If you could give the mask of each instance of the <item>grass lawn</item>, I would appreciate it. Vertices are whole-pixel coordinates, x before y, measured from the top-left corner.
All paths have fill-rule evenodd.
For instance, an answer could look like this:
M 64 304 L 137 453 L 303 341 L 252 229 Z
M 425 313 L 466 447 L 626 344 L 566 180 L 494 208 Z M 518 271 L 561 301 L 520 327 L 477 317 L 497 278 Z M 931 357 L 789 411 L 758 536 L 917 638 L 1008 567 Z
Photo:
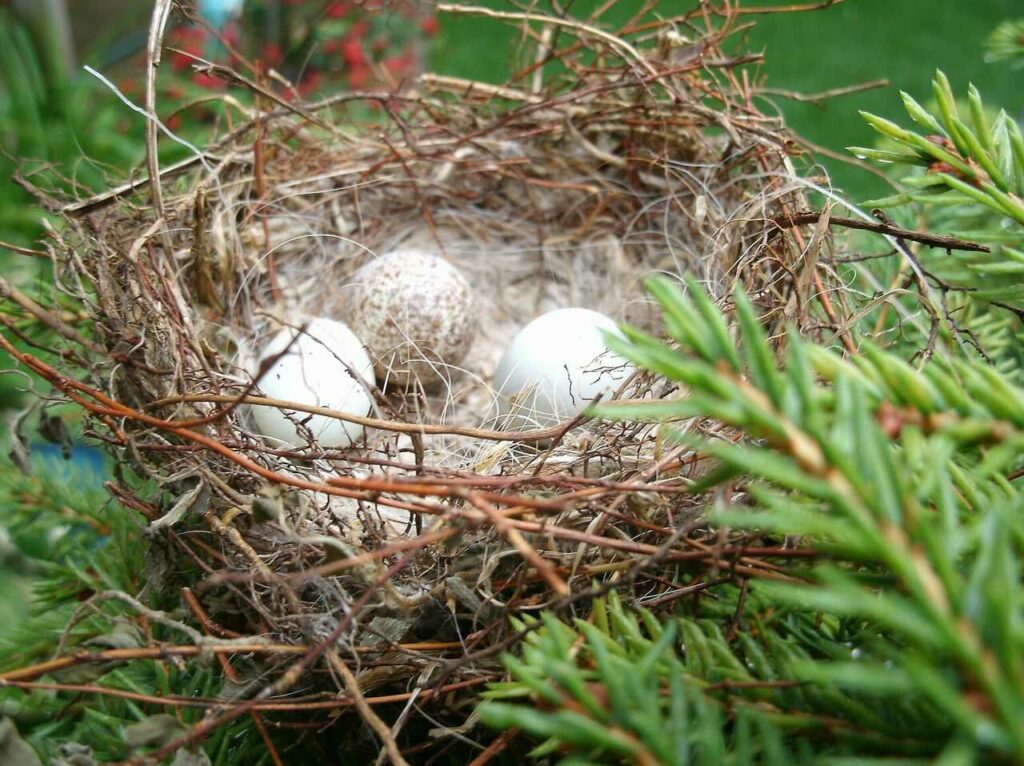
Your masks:
M 891 87 L 838 98 L 822 107 L 780 99 L 776 102 L 797 131 L 816 143 L 842 153 L 848 145 L 873 143 L 874 135 L 857 113 L 859 108 L 905 121 L 898 90 L 906 90 L 923 102 L 930 97 L 930 81 L 936 68 L 944 69 L 959 93 L 965 91 L 968 80 L 976 83 L 990 105 L 1001 106 L 1020 119 L 1024 116 L 1024 74 L 984 62 L 982 44 L 989 32 L 1002 20 L 1024 15 L 1024 4 L 1017 0 L 848 0 L 825 10 L 804 13 L 753 16 L 759 23 L 749 36 L 754 49 L 765 51 L 766 63 L 761 71 L 772 87 L 810 93 L 887 77 Z M 435 65 L 453 74 L 499 82 L 507 75 L 514 32 L 496 22 L 468 17 L 444 20 Z M 824 162 L 837 186 L 847 189 L 854 197 L 872 196 L 885 188 L 872 175 L 837 161 Z M 640 4 L 634 0 L 620 0 L 607 19 L 620 20 Z M 663 0 L 663 14 L 693 5 L 691 1 Z M 744 0 L 744 6 L 787 5 L 791 0 Z M 580 0 L 573 5 L 577 12 L 596 6 L 595 2 Z M 489 0 L 483 4 L 498 8 L 509 7 L 503 0 Z

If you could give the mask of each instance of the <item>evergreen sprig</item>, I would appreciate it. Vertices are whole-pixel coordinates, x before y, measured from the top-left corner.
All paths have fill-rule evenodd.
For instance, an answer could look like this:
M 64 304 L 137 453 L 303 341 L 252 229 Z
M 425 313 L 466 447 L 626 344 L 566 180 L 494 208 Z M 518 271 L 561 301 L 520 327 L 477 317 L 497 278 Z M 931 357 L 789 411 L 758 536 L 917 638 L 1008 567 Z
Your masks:
M 951 252 L 924 249 L 917 254 L 934 285 L 942 289 L 947 317 L 955 315 L 958 328 L 965 328 L 973 340 L 1002 371 L 1019 376 L 1024 364 L 1020 347 L 1024 338 L 1024 139 L 1020 125 L 1004 110 L 990 110 L 973 84 L 969 87 L 966 101 L 958 104 L 947 77 L 939 70 L 933 81 L 934 106 L 928 109 L 907 93 L 901 93 L 907 114 L 921 130 L 908 129 L 876 115 L 863 113 L 865 118 L 888 142 L 881 148 L 850 147 L 856 155 L 878 161 L 895 170 L 904 168 L 897 177 L 905 192 L 866 204 L 879 207 L 897 207 L 913 203 L 926 221 L 928 230 L 945 232 L 989 245 L 989 252 Z
M 872 648 L 876 662 L 829 662 L 810 665 L 798 677 L 897 699 L 912 694 L 945 713 L 955 734 L 947 739 L 1017 759 L 1024 758 L 1024 638 L 1020 611 L 1024 596 L 1019 574 L 1024 551 L 1024 504 L 1013 479 L 1024 444 L 1024 393 L 984 363 L 934 361 L 920 371 L 869 343 L 851 361 L 789 333 L 784 363 L 776 363 L 752 306 L 741 291 L 733 293 L 740 347 L 730 341 L 724 321 L 694 282 L 684 297 L 666 280 L 655 280 L 651 289 L 663 308 L 677 349 L 630 329 L 625 340 L 610 339 L 614 348 L 637 364 L 687 385 L 693 394 L 682 400 L 604 409 L 605 414 L 663 419 L 709 415 L 749 436 L 747 441 L 707 440 L 699 446 L 719 460 L 721 468 L 702 483 L 705 489 L 727 478 L 744 476 L 752 507 L 719 513 L 717 523 L 787 535 L 806 535 L 830 555 L 831 563 L 813 567 L 810 586 L 760 583 L 754 586 L 774 602 L 873 623 L 887 639 Z
M 133 609 L 118 600 L 88 600 L 105 591 L 139 592 L 142 576 L 149 580 L 149 603 L 175 616 L 179 605 L 162 594 L 153 550 L 147 558 L 139 541 L 144 526 L 125 509 L 114 505 L 97 480 L 56 464 L 38 464 L 44 475 L 27 475 L 11 467 L 0 467 L 0 537 L 6 542 L 5 564 L 33 577 L 32 610 L 4 628 L 0 641 L 0 671 L 9 671 L 49 659 L 58 653 L 135 648 L 178 638 L 155 624 L 144 629 Z M 119 761 L 179 734 L 202 717 L 203 708 L 172 708 L 99 693 L 8 687 L 0 688 L 0 718 L 12 718 L 23 741 L 31 744 L 47 763 L 91 764 Z M 159 660 L 135 660 L 131 662 L 91 663 L 63 669 L 37 679 L 44 684 L 81 685 L 158 697 L 174 693 L 193 699 L 219 699 L 228 693 L 220 668 L 205 661 L 179 665 Z M 245 718 L 217 730 L 204 748 L 209 760 L 182 751 L 181 763 L 210 764 L 269 763 L 269 756 L 250 720 Z
M 630 763 L 672 766 L 691 764 L 817 764 L 826 745 L 838 753 L 875 752 L 900 753 L 910 758 L 929 752 L 931 731 L 945 723 L 941 712 L 925 704 L 880 706 L 866 695 L 848 695 L 826 685 L 794 681 L 799 670 L 826 657 L 849 657 L 851 643 L 867 641 L 859 624 L 787 611 L 772 613 L 771 604 L 757 596 L 752 607 L 765 616 L 756 620 L 756 630 L 739 633 L 733 641 L 722 632 L 728 610 L 736 609 L 738 588 L 720 590 L 717 610 L 703 619 L 659 618 L 649 611 L 628 606 L 614 593 L 596 601 L 589 620 L 565 624 L 548 614 L 515 625 L 536 628 L 526 639 L 520 657 L 505 657 L 511 680 L 492 686 L 479 710 L 483 723 L 500 729 L 518 728 L 543 741 L 531 753 L 539 759 L 560 755 L 562 766 L 586 763 Z
M 485 720 L 552 738 L 584 762 L 615 762 L 612 753 L 637 763 L 706 763 L 704 752 L 729 753 L 726 763 L 773 762 L 769 752 L 795 763 L 797 754 L 867 758 L 875 751 L 949 757 L 954 762 L 1015 762 L 1024 759 L 1024 640 L 1020 567 L 1024 554 L 1024 503 L 1014 481 L 1024 443 L 1024 392 L 984 363 L 934 360 L 919 370 L 869 342 L 851 359 L 788 332 L 783 360 L 778 359 L 749 300 L 740 290 L 733 293 L 735 328 L 692 280 L 684 296 L 669 279 L 650 282 L 673 343 L 669 344 L 628 327 L 608 344 L 639 367 L 676 382 L 687 392 L 681 399 L 601 406 L 601 416 L 672 423 L 711 417 L 742 439 L 703 438 L 693 446 L 717 459 L 718 468 L 693 487 L 699 493 L 731 480 L 739 505 L 713 512 L 709 523 L 754 531 L 769 538 L 799 536 L 822 554 L 817 564 L 791 565 L 786 572 L 802 583 L 753 582 L 736 648 L 717 638 L 711 664 L 689 661 L 698 648 L 682 624 L 669 640 L 656 620 L 641 616 L 651 646 L 634 650 L 597 610 L 589 623 L 557 627 L 550 619 L 520 661 L 508 661 L 514 686 L 497 688 L 498 695 L 528 695 L 564 715 L 583 716 L 616 742 L 592 740 L 586 724 L 559 726 L 505 706 L 485 708 Z M 737 712 L 752 700 L 734 689 L 725 708 L 719 708 L 724 667 L 752 680 L 798 682 L 802 685 L 757 698 L 758 709 L 772 712 L 745 724 L 759 733 L 755 750 L 740 749 Z M 651 739 L 626 713 L 646 696 L 643 718 L 658 721 L 659 738 Z M 753 657 L 776 655 L 780 644 L 790 648 L 789 662 L 774 661 L 771 675 Z M 716 741 L 696 724 L 712 711 L 722 726 Z M 609 646 L 623 643 L 630 659 L 619 664 Z M 579 633 L 583 657 L 576 652 L 567 630 Z M 686 746 L 670 733 L 681 727 L 690 733 Z M 831 724 L 807 725 L 826 714 Z M 892 745 L 895 724 L 903 749 Z M 624 670 L 630 661 L 644 672 Z
M 906 92 L 901 93 L 907 114 L 925 133 L 907 129 L 889 120 L 866 112 L 861 113 L 873 128 L 895 144 L 895 149 L 849 148 L 857 155 L 882 162 L 921 166 L 928 169 L 926 174 L 903 180 L 911 189 L 908 193 L 882 201 L 877 204 L 899 204 L 911 201 L 930 202 L 946 205 L 979 205 L 1024 226 L 1024 136 L 1019 125 L 1004 109 L 991 119 L 977 88 L 969 85 L 966 116 L 961 113 L 948 79 L 942 71 L 938 71 L 933 81 L 933 95 L 938 109 L 934 115 Z
M 993 31 L 986 42 L 987 60 L 994 62 L 1004 62 L 1015 68 L 1024 68 L 1024 19 L 1004 21 Z

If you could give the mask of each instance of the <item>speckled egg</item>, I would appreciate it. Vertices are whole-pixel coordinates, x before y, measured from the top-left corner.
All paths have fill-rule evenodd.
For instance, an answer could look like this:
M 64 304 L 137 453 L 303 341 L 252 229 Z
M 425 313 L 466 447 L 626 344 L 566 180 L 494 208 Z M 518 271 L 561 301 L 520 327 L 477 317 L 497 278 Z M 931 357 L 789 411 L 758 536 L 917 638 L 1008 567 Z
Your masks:
M 389 388 L 404 388 L 416 383 L 429 388 L 451 379 L 470 348 L 477 328 L 477 320 L 471 288 L 461 273 L 447 260 L 432 254 L 416 250 L 397 250 L 372 260 L 354 273 L 344 294 L 344 310 L 348 323 L 370 351 L 378 379 Z

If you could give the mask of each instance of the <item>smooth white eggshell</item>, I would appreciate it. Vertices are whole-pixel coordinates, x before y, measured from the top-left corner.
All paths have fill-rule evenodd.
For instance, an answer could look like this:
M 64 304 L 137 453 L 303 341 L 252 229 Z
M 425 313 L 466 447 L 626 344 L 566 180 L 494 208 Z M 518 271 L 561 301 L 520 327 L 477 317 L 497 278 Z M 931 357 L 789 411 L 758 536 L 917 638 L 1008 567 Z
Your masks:
M 392 251 L 369 262 L 354 273 L 344 292 L 346 320 L 369 348 L 379 380 L 403 387 L 414 381 L 428 387 L 450 378 L 450 370 L 465 358 L 478 327 L 472 289 L 457 268 L 443 258 L 427 252 L 409 249 Z
M 507 427 L 522 429 L 547 427 L 578 415 L 599 396 L 612 394 L 635 369 L 622 357 L 608 350 L 601 331 L 621 335 L 614 321 L 598 312 L 582 308 L 566 308 L 548 312 L 530 322 L 515 335 L 498 365 L 494 379 L 500 409 Z
M 347 325 L 330 319 L 318 318 L 308 321 L 305 333 L 296 338 L 299 329 L 286 328 L 277 333 L 264 348 L 260 356 L 260 364 L 288 349 L 288 353 L 275 360 L 258 382 L 259 388 L 267 397 L 337 410 L 361 416 L 368 415 L 372 401 L 364 385 L 373 381 L 373 364 L 364 346 Z M 254 406 L 251 411 L 258 434 L 274 442 L 294 446 L 307 444 L 295 424 L 302 423 L 312 434 L 320 446 L 328 448 L 342 448 L 350 446 L 363 432 L 363 426 L 328 417 L 265 406 Z

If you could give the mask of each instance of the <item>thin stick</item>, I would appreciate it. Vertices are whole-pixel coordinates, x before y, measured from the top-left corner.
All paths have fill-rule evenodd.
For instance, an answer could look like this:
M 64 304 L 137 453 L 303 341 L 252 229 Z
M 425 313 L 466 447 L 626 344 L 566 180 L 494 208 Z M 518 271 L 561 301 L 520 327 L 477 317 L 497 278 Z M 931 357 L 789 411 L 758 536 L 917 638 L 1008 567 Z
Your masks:
M 440 3 L 437 7 L 438 12 L 478 15 L 496 19 L 516 21 L 532 21 L 549 25 L 566 27 L 574 31 L 600 39 L 613 48 L 625 53 L 649 74 L 657 79 L 659 76 L 657 71 L 644 56 L 626 41 L 597 27 L 591 26 L 574 19 L 525 13 L 500 11 L 482 7 L 456 4 Z
M 509 744 L 520 731 L 516 728 L 511 728 L 504 731 L 481 753 L 468 764 L 468 766 L 485 766 L 491 762 L 494 758 L 507 748 Z
M 4 249 L 23 255 L 44 258 L 49 258 L 49 254 L 47 252 L 24 247 L 0 239 L 0 249 Z
M 0 676 L 0 681 L 15 681 L 30 680 L 69 667 L 83 664 L 113 662 L 140 659 L 168 659 L 174 657 L 195 656 L 206 653 L 223 653 L 236 654 L 259 653 L 282 655 L 297 655 L 309 650 L 309 647 L 284 644 L 273 644 L 254 641 L 247 643 L 239 643 L 231 645 L 191 645 L 140 647 L 121 649 L 113 649 L 94 652 L 80 652 L 59 657 L 5 673 Z
M 990 253 L 990 248 L 982 244 L 950 236 L 934 234 L 901 228 L 887 223 L 831 216 L 828 224 L 846 228 L 867 231 L 917 242 L 926 246 L 948 250 Z M 802 211 L 777 217 L 771 220 L 775 225 L 783 229 L 816 223 L 823 214 L 813 211 Z
M 732 10 L 732 13 L 736 15 L 758 15 L 792 13 L 824 10 L 844 2 L 844 0 L 821 0 L 821 2 L 804 4 L 797 4 L 785 6 L 753 7 L 739 7 Z
M 887 79 L 883 78 L 870 81 L 808 94 L 787 90 L 767 88 L 758 88 L 757 95 L 777 95 L 796 102 L 811 103 L 821 107 L 821 102 L 834 98 L 862 92 L 878 88 L 888 87 L 891 82 Z
M 148 184 L 152 186 L 156 177 L 158 184 L 160 179 L 170 177 L 190 169 L 201 161 L 201 157 L 193 155 L 163 168 L 157 176 L 150 175 L 127 182 L 121 184 L 105 191 L 64 206 L 58 211 L 63 215 L 74 215 L 87 213 L 112 202 Z M 219 162 L 219 158 L 206 154 L 207 159 Z
M 197 402 L 239 405 L 243 404 L 272 407 L 323 416 L 372 428 L 398 433 L 425 435 L 456 435 L 491 441 L 543 441 L 561 435 L 567 424 L 586 422 L 587 418 L 581 417 L 548 428 L 525 431 L 501 431 L 461 426 L 437 424 L 410 423 L 360 416 L 347 412 L 290 401 L 256 396 L 239 397 L 210 394 L 195 394 L 168 397 L 152 402 L 148 408 L 155 408 L 180 403 L 193 403 Z M 181 422 L 179 426 L 192 426 L 191 422 Z
M 165 219 L 165 210 L 159 168 L 158 141 L 158 127 L 156 117 L 156 77 L 161 58 L 161 49 L 164 32 L 172 9 L 173 0 L 156 0 L 148 34 L 145 98 L 145 108 L 149 117 L 145 123 L 146 156 L 154 207 L 157 219 Z M 161 232 L 166 257 L 171 259 L 172 249 L 169 236 L 165 227 Z
M 250 717 L 266 746 L 274 766 L 285 766 L 270 737 L 262 717 L 258 711 L 250 710 Z M 205 611 L 198 600 L 189 588 L 183 588 L 182 592 L 185 601 L 207 634 L 212 633 L 212 623 Z M 235 684 L 239 683 L 240 677 L 231 664 L 228 658 L 218 653 L 217 658 L 226 677 Z
M 404 759 L 392 734 L 390 728 L 373 710 L 364 697 L 357 678 L 338 655 L 337 650 L 332 648 L 326 653 L 329 663 L 333 669 L 341 675 L 346 689 L 357 711 L 364 721 L 382 741 L 388 756 L 394 766 L 409 766 L 408 762 Z
M 34 301 L 5 279 L 0 276 L 0 303 L 7 299 L 14 302 L 29 314 L 64 337 L 95 353 L 105 353 L 102 348 L 67 325 L 56 311 L 48 311 Z
M 570 591 L 568 585 L 558 574 L 554 564 L 540 555 L 525 539 L 510 520 L 474 492 L 469 495 L 469 499 L 475 507 L 482 511 L 492 523 L 498 532 L 506 538 L 520 554 L 524 560 L 534 568 L 543 577 L 554 592 L 562 597 L 567 597 Z
M 157 696 L 92 684 L 71 684 L 0 680 L 0 689 L 5 687 L 31 690 L 52 691 L 79 694 L 94 694 L 167 707 L 212 708 L 224 704 L 226 700 L 197 697 L 182 697 L 177 695 Z M 428 689 L 419 689 L 412 692 L 376 696 L 363 698 L 370 705 L 380 705 L 406 702 L 415 695 L 424 700 L 429 699 L 452 692 L 496 681 L 495 676 L 481 676 Z M 319 700 L 301 701 L 278 700 L 258 703 L 252 706 L 253 710 L 265 712 L 305 712 L 342 710 L 353 706 L 353 701 L 345 697 Z

